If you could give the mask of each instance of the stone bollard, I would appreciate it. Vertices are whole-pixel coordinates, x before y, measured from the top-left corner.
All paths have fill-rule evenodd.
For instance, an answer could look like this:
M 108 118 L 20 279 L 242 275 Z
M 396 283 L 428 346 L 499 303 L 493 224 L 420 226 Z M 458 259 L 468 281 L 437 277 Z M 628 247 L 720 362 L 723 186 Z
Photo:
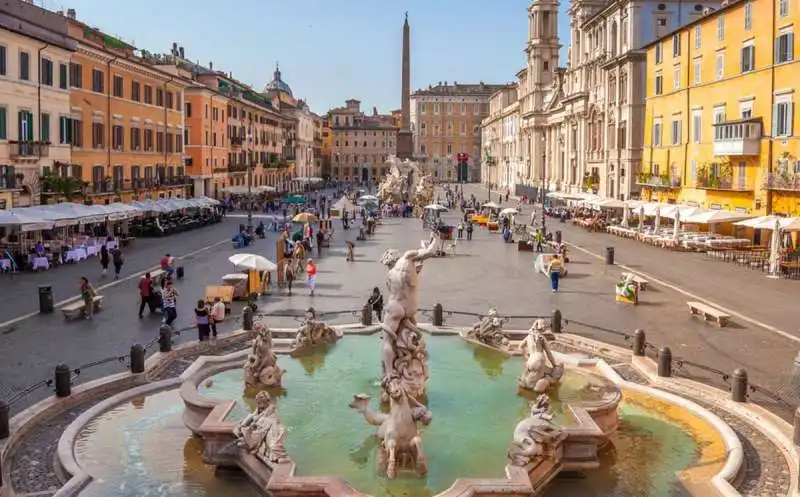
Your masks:
M 634 333 L 633 344 L 633 352 L 634 356 L 642 357 L 645 356 L 646 344 L 646 335 L 643 329 L 636 329 Z
M 746 402 L 748 394 L 748 376 L 746 370 L 738 368 L 732 373 L 732 384 L 731 388 L 732 398 L 733 402 Z
M 145 348 L 140 344 L 135 344 L 131 346 L 130 353 L 130 369 L 131 373 L 136 374 L 140 374 L 145 372 Z
M 242 318 L 243 326 L 244 331 L 253 331 L 253 310 L 249 305 L 244 307 L 243 314 L 243 320 Z
M 71 395 L 71 375 L 72 373 L 69 367 L 65 364 L 60 364 L 55 367 L 54 381 L 55 389 L 55 393 L 57 397 L 62 398 L 67 397 Z
M 164 353 L 171 352 L 172 348 L 172 328 L 166 324 L 162 324 L 159 329 L 159 352 Z
M 657 373 L 659 377 L 672 377 L 672 355 L 671 351 L 669 347 L 663 346 L 660 350 L 658 354 L 658 368 Z
M 552 312 L 551 326 L 551 330 L 553 334 L 558 334 L 562 333 L 562 315 L 560 310 L 556 308 Z
M 440 303 L 436 303 L 433 309 L 433 313 L 432 324 L 438 327 L 443 326 L 443 320 L 444 322 L 443 313 L 443 307 Z
M 555 243 L 559 244 L 562 243 L 562 233 L 560 230 L 556 230 L 554 240 L 555 238 Z
M 793 438 L 795 446 L 800 446 L 800 408 L 797 408 L 794 413 L 793 426 Z
M 615 251 L 614 247 L 606 247 L 605 260 L 605 264 L 610 265 L 614 265 L 615 253 Z
M 0 440 L 8 438 L 10 434 L 10 407 L 5 401 L 0 401 Z
M 361 326 L 372 326 L 372 308 L 369 304 L 365 304 L 362 309 L 361 318 Z

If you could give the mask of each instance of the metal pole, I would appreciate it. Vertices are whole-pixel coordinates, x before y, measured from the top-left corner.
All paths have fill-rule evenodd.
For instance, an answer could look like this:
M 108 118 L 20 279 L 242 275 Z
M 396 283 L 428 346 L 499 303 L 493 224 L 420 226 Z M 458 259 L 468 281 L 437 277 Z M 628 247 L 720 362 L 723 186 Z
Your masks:
M 253 204 L 252 195 L 252 164 L 249 163 L 249 156 L 247 168 L 248 174 L 248 209 L 247 213 L 248 233 L 252 228 L 252 202 Z

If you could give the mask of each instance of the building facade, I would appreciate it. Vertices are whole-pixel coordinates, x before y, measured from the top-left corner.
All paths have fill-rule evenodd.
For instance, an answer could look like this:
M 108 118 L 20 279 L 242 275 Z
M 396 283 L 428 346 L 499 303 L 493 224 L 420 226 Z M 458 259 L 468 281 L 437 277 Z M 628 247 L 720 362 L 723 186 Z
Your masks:
M 302 100 L 298 100 L 295 105 L 291 106 L 285 105 L 284 112 L 287 116 L 295 121 L 296 136 L 295 145 L 295 170 L 297 177 L 302 182 L 311 177 L 318 176 L 318 172 L 315 167 L 314 143 L 315 125 L 315 116 L 310 110 L 306 102 Z
M 517 184 L 522 181 L 524 170 L 524 163 L 521 155 L 522 151 L 519 104 L 516 85 L 511 85 L 494 93 L 489 100 L 489 115 L 481 123 L 481 134 L 482 156 L 490 159 L 481 161 L 481 181 L 485 184 L 504 190 L 513 190 Z
M 481 122 L 489 113 L 489 99 L 492 94 L 506 86 L 503 85 L 479 83 L 475 84 L 441 83 L 412 93 L 410 97 L 410 126 L 414 140 L 414 156 L 427 167 L 438 181 L 456 181 L 457 153 L 468 154 L 468 181 L 480 181 L 481 165 Z
M 186 172 L 193 182 L 195 194 L 212 196 L 214 192 L 213 184 L 226 184 L 229 150 L 227 110 L 231 102 L 230 98 L 203 85 L 195 84 L 186 88 L 185 92 L 184 115 L 185 122 L 184 135 L 184 144 L 186 156 Z
M 69 81 L 69 62 L 77 44 L 68 37 L 67 18 L 50 13 L 43 15 L 36 6 L 21 3 L 8 2 L 0 8 L 0 209 L 33 205 L 41 203 L 42 174 L 54 170 L 56 164 L 68 164 L 70 160 L 69 128 L 70 110 Z
M 789 2 L 780 1 L 775 5 L 765 0 L 745 0 L 731 3 L 659 39 L 646 48 L 648 69 L 645 144 L 644 197 L 751 214 L 772 213 L 800 216 L 800 142 L 796 134 L 798 118 L 794 110 L 794 98 L 800 88 L 796 75 L 794 21 L 800 18 L 800 9 Z
M 386 172 L 385 163 L 389 156 L 396 152 L 398 130 L 391 115 L 380 115 L 375 108 L 370 116 L 361 111 L 359 100 L 349 99 L 344 107 L 333 109 L 327 114 L 332 137 L 331 150 L 331 177 L 337 180 L 366 182 L 379 180 Z

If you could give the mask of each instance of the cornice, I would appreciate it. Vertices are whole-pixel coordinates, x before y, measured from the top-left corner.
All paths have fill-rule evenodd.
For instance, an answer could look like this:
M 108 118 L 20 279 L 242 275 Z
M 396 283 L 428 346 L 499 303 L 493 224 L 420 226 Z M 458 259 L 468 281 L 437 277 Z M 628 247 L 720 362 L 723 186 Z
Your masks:
M 102 50 L 83 43 L 79 43 L 76 52 L 77 54 L 100 62 L 104 64 L 111 62 L 112 66 L 118 67 L 130 72 L 136 73 L 141 75 L 167 83 L 182 89 L 192 85 L 191 81 L 130 59 L 124 56 Z

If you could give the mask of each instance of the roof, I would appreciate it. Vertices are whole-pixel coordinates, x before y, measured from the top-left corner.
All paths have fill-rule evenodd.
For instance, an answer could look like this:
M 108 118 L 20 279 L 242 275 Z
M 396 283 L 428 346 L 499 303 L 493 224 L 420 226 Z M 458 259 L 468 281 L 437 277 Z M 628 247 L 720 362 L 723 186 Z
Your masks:
M 507 84 L 487 84 L 480 82 L 476 84 L 460 84 L 456 82 L 450 84 L 440 82 L 434 86 L 430 86 L 426 89 L 419 89 L 411 94 L 412 97 L 427 96 L 488 96 L 495 92 L 510 85 Z
M 736 6 L 750 0 L 727 0 L 729 2 L 716 9 L 714 9 L 706 15 L 702 15 L 692 21 L 677 28 L 667 33 L 663 36 L 643 46 L 642 49 L 646 50 L 664 40 L 671 38 L 674 34 L 679 33 L 705 21 L 708 19 L 715 18 L 721 13 L 731 10 Z

